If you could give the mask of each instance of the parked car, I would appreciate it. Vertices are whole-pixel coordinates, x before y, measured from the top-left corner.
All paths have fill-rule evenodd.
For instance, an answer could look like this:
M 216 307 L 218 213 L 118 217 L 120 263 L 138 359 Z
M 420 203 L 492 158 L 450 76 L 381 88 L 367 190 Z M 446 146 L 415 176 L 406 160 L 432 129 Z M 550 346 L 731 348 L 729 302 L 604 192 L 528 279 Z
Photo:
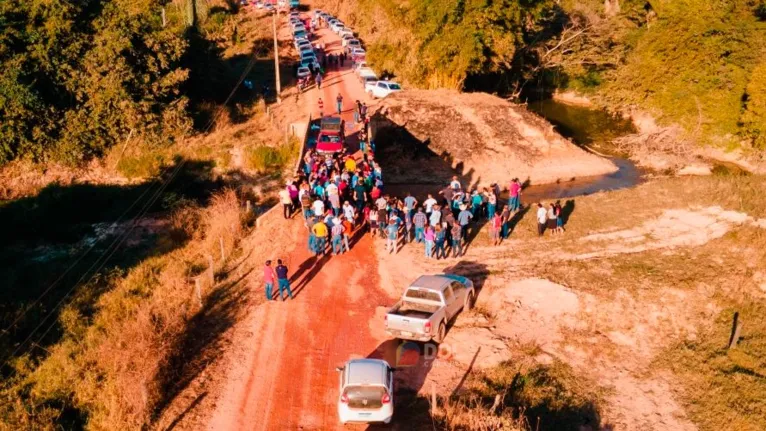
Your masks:
M 344 151 L 345 131 L 345 122 L 341 117 L 335 116 L 324 116 L 320 123 L 320 131 L 317 139 L 316 150 L 322 153 L 336 153 Z
M 315 9 L 313 13 L 314 16 L 316 17 L 320 16 L 324 13 L 323 11 L 319 9 Z
M 340 374 L 339 381 L 338 412 L 340 423 L 345 424 L 351 422 L 362 423 L 379 422 L 390 423 L 394 410 L 394 370 L 386 361 L 377 359 L 354 359 L 349 361 L 342 367 L 335 368 Z
M 305 39 L 299 39 L 294 42 L 295 47 L 299 52 L 303 47 L 308 47 L 312 49 L 313 51 L 313 46 L 309 40 Z
M 330 28 L 333 32 L 338 33 L 341 29 L 345 28 L 345 24 L 341 21 L 337 20 L 337 21 L 332 24 L 331 24 Z
M 361 46 L 361 42 L 357 39 L 351 39 L 347 41 L 346 41 L 344 47 L 345 45 L 347 53 L 352 53 L 354 49 L 361 49 L 363 50 Z
M 297 71 L 297 75 L 298 79 L 300 79 L 311 75 L 310 69 L 308 67 L 300 66 Z
M 347 28 L 343 28 L 338 34 L 341 38 L 343 38 L 347 35 L 351 36 L 353 38 L 354 36 L 353 31 Z
M 359 74 L 362 69 L 367 68 L 369 67 L 366 61 L 359 61 L 354 64 L 354 68 L 353 69 L 355 73 Z
M 308 33 L 304 30 L 300 30 L 295 32 L 294 32 L 293 36 L 295 40 L 300 39 L 307 39 L 308 41 Z
M 263 9 L 269 11 L 274 11 L 275 8 L 273 4 L 269 3 L 266 3 L 263 5 Z
M 362 85 L 365 86 L 369 82 L 377 82 L 378 78 L 374 71 L 370 67 L 365 67 L 358 70 L 357 74 Z
M 346 34 L 347 35 L 342 36 L 341 39 L 341 44 L 343 47 L 347 46 L 347 42 L 354 39 L 354 37 L 355 36 Z
M 401 300 L 392 307 L 385 316 L 385 324 L 387 334 L 396 338 L 426 342 L 431 340 L 440 343 L 444 340 L 448 323 L 462 310 L 471 308 L 475 299 L 475 290 L 472 282 L 464 277 L 452 274 L 422 275 L 410 285 L 403 295 Z
M 370 97 L 375 98 L 383 98 L 388 96 L 391 94 L 402 90 L 401 86 L 397 83 L 390 81 L 377 81 L 375 82 L 368 82 L 365 86 L 365 90 Z
M 315 56 L 307 56 L 303 58 L 300 61 L 299 67 L 305 67 L 309 68 L 310 64 L 314 69 L 319 69 L 320 67 L 319 63 L 317 61 Z

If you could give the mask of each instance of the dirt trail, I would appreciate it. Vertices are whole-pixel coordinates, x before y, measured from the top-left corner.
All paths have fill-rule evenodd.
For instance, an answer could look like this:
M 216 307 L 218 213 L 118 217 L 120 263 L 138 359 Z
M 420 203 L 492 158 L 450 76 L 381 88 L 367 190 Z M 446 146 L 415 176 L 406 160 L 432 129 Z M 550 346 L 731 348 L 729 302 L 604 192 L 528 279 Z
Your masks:
M 332 429 L 339 425 L 336 410 L 337 376 L 334 368 L 352 357 L 380 356 L 376 351 L 384 339 L 371 335 L 370 327 L 378 306 L 391 303 L 392 298 L 380 289 L 375 250 L 369 235 L 352 242 L 352 251 L 343 255 L 317 258 L 309 254 L 307 247 L 307 234 L 299 216 L 285 224 L 295 245 L 286 260 L 291 272 L 291 284 L 296 298 L 292 301 L 267 303 L 255 309 L 248 323 L 249 338 L 241 341 L 253 344 L 229 371 L 227 384 L 207 428 L 211 430 L 251 429 L 256 430 Z M 315 118 L 318 114 L 317 99 L 321 95 L 325 103 L 325 113 L 335 109 L 335 99 L 339 91 L 344 97 L 344 119 L 352 124 L 354 100 L 364 97 L 363 89 L 347 66 L 346 70 L 328 70 L 322 90 L 314 88 L 300 96 L 300 102 Z M 340 41 L 330 30 L 322 29 L 318 33 L 330 52 L 341 50 Z

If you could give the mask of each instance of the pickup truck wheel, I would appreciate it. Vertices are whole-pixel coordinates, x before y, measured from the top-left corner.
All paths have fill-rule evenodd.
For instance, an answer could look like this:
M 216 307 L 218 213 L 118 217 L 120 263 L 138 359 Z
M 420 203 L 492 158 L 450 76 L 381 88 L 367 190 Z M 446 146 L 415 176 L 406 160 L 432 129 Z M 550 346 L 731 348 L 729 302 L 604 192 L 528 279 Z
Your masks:
M 464 310 L 468 311 L 472 309 L 475 301 L 474 294 L 473 292 L 469 292 L 466 298 L 464 306 Z
M 446 326 L 444 322 L 441 322 L 439 326 L 437 334 L 434 340 L 438 343 L 442 343 L 446 335 Z

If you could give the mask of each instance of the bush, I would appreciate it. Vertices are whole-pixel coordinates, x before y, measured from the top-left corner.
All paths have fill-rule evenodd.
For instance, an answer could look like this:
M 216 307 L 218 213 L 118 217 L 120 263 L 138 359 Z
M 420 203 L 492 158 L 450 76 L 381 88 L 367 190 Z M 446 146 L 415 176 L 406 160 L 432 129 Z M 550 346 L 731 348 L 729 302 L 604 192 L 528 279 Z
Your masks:
M 54 429 L 54 423 L 64 429 L 84 428 L 95 429 L 145 429 L 173 394 L 168 388 L 174 384 L 188 362 L 172 359 L 178 356 L 189 359 L 182 347 L 198 309 L 197 297 L 191 295 L 190 278 L 208 265 L 204 252 L 213 254 L 219 266 L 220 245 L 219 238 L 223 238 L 227 255 L 231 254 L 244 232 L 239 221 L 241 211 L 234 191 L 226 190 L 213 196 L 210 205 L 204 210 L 188 207 L 177 209 L 172 217 L 169 241 L 178 240 L 173 251 L 146 259 L 128 271 L 113 271 L 78 289 L 73 298 L 59 313 L 59 325 L 63 334 L 57 343 L 47 347 L 48 354 L 37 363 L 24 356 L 15 360 L 15 371 L 0 384 L 0 428 L 19 429 Z M 202 300 L 207 301 L 210 293 L 211 308 L 216 303 L 211 288 L 202 289 Z M 71 416 L 77 418 L 74 423 L 66 423 Z
M 272 147 L 261 145 L 257 145 L 246 150 L 246 162 L 248 167 L 260 173 L 265 173 L 270 171 L 281 170 L 296 160 L 297 154 L 300 144 L 296 138 L 291 137 L 288 142 L 277 147 Z

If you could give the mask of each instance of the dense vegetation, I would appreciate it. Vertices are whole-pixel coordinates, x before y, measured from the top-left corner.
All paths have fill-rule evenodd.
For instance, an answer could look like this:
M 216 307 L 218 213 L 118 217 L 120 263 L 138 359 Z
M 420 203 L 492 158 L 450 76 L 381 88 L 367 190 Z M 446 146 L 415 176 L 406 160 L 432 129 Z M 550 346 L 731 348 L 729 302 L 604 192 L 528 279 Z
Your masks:
M 432 1 L 357 0 L 353 2 L 325 0 L 320 5 L 337 12 L 358 30 L 367 45 L 371 62 L 380 70 L 392 73 L 408 85 L 428 88 L 447 87 L 492 91 L 523 97 L 533 90 L 573 89 L 590 95 L 596 102 L 615 110 L 636 106 L 648 111 L 665 124 L 680 123 L 693 141 L 732 146 L 744 140 L 766 149 L 765 78 L 766 39 L 765 2 L 756 0 L 608 0 L 540 0 L 520 1 L 506 0 Z
M 7 0 L 0 3 L 0 120 L 0 165 L 10 160 L 21 158 L 77 164 L 105 154 L 110 147 L 128 140 L 152 147 L 163 146 L 190 132 L 205 104 L 217 103 L 230 92 L 243 67 L 226 67 L 216 42 L 225 35 L 229 18 L 238 10 L 235 2 L 192 0 L 29 0 Z

